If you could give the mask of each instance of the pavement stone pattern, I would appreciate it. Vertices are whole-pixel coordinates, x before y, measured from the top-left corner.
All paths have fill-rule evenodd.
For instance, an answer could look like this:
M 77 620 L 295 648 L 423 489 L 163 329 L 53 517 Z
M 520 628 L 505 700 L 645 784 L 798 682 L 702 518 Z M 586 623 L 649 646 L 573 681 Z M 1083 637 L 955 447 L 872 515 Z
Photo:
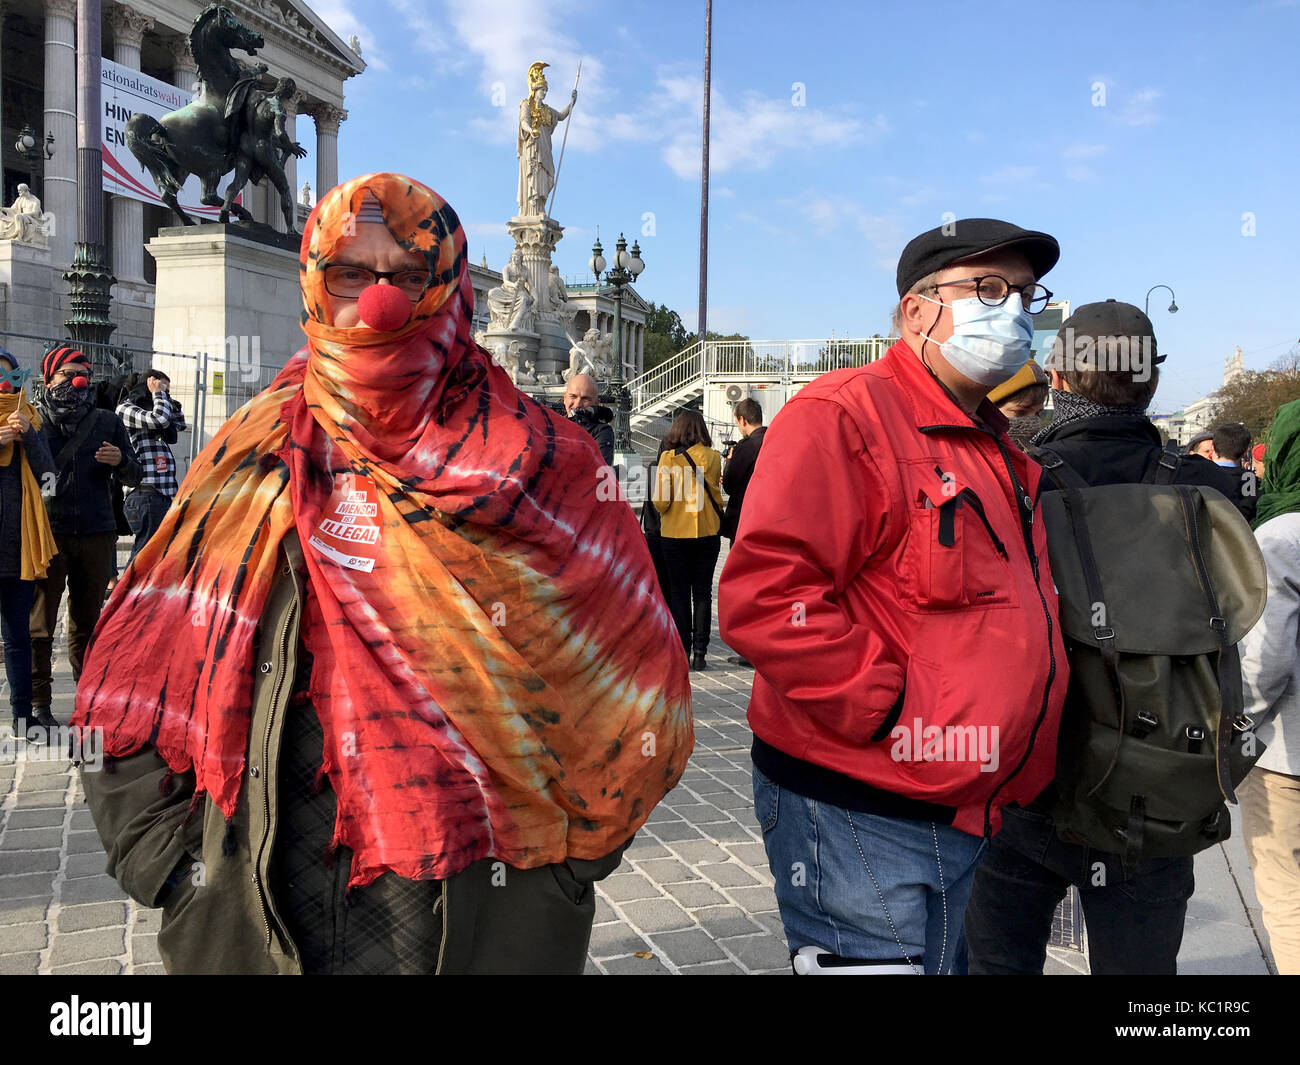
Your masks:
M 762 839 L 753 811 L 749 751 L 752 735 L 745 719 L 752 671 L 725 663 L 730 653 L 714 629 L 706 671 L 691 674 L 696 746 L 682 780 L 656 809 L 630 846 L 619 869 L 599 885 L 587 974 L 790 974 L 790 964 Z M 0 974 L 162 974 L 155 941 L 161 912 L 138 907 L 104 872 L 105 856 L 83 798 L 77 774 L 66 760 L 7 746 L 8 705 L 0 731 L 0 841 Z M 1196 858 L 1197 892 L 1191 901 L 1179 967 L 1181 973 L 1265 974 L 1273 970 L 1235 811 L 1233 838 Z M 73 687 L 62 635 L 56 638 L 54 715 L 65 724 L 72 717 Z M 1051 947 L 1046 970 L 1050 974 L 1087 973 L 1086 954 Z

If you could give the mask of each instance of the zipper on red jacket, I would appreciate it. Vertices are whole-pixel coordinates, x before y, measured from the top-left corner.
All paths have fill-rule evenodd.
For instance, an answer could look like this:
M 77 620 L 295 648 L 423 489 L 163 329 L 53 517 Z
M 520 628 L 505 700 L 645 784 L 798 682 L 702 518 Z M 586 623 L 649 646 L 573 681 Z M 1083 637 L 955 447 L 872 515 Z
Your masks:
M 1021 523 L 1034 577 L 1035 585 L 1047 626 L 1047 643 L 1049 654 L 1049 669 L 1039 713 L 1032 730 L 1026 750 L 1012 772 L 999 783 L 986 802 L 984 832 L 985 838 L 992 838 L 991 806 L 998 793 L 1017 775 L 1026 763 L 1033 750 L 1037 735 L 1047 713 L 1051 688 L 1055 673 L 1055 660 L 1053 643 L 1054 627 L 1051 614 L 1041 588 L 1038 558 L 1032 544 L 1032 519 L 1034 502 L 1020 483 L 1009 455 L 997 435 L 990 432 L 1008 470 L 1018 501 L 1023 504 Z
M 1039 563 L 1032 539 L 1032 519 L 1034 502 L 1020 483 L 1012 462 L 998 435 L 987 428 L 973 422 L 968 425 L 935 425 L 918 427 L 919 432 L 926 433 L 941 430 L 975 431 L 989 436 L 997 446 L 1011 480 L 1018 516 L 1038 595 L 1046 623 L 1049 655 L 1049 671 L 1042 698 L 1039 714 L 1033 726 L 1026 750 L 1013 770 L 998 783 L 985 803 L 984 838 L 992 838 L 991 807 L 997 795 L 1021 770 L 1032 753 L 1037 735 L 1047 713 L 1051 688 L 1055 674 L 1055 660 L 1053 643 L 1054 627 L 1050 612 L 1041 589 Z

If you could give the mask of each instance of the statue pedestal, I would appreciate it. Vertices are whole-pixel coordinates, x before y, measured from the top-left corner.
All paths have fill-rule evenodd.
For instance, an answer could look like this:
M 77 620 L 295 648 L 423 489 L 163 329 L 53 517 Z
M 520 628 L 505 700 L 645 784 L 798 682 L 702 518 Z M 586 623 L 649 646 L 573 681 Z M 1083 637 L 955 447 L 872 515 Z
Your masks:
M 563 235 L 563 227 L 547 215 L 515 216 L 505 226 L 521 252 L 529 288 L 534 297 L 535 328 L 537 333 L 536 370 L 537 374 L 562 373 L 567 367 L 572 343 L 556 314 L 546 308 L 550 287 L 549 274 L 556 245 Z
M 264 388 L 305 341 L 300 324 L 302 301 L 297 248 L 260 241 L 233 225 L 211 224 L 164 228 L 146 246 L 157 262 L 153 346 L 164 355 L 155 356 L 154 365 L 170 375 L 173 394 L 181 403 L 196 436 L 192 448 L 195 455 L 234 412 Z M 187 466 L 192 444 L 184 434 L 173 449 L 183 473 Z M 204 380 L 200 383 L 201 355 L 206 356 Z

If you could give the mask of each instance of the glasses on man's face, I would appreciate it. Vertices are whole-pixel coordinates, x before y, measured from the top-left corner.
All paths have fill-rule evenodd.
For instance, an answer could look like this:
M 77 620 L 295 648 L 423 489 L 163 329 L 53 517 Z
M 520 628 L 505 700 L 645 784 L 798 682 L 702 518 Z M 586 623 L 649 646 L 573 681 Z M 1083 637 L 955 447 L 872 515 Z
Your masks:
M 346 264 L 332 264 L 324 267 L 324 280 L 327 293 L 340 298 L 357 298 L 368 287 L 377 283 L 381 279 L 387 280 L 415 302 L 421 298 L 430 279 L 429 272 L 424 269 L 410 269 L 391 272 L 380 272 Z
M 959 285 L 974 284 L 976 297 L 986 306 L 995 307 L 1002 306 L 1013 291 L 1020 293 L 1022 305 L 1029 314 L 1036 314 L 1043 310 L 1051 300 L 1052 292 L 1041 285 L 1033 283 L 1022 286 L 1013 286 L 1004 278 L 999 275 L 982 275 L 969 278 L 934 284 L 934 288 Z

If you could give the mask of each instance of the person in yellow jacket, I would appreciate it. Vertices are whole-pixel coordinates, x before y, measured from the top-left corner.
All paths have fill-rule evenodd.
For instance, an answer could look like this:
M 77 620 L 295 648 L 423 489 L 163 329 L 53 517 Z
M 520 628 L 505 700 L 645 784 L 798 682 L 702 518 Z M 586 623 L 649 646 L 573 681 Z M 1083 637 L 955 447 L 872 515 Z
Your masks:
M 703 418 L 698 412 L 688 411 L 677 415 L 664 441 L 665 450 L 659 455 L 653 500 L 660 517 L 660 537 L 670 579 L 669 606 L 693 670 L 704 670 L 711 625 L 713 572 L 719 555 L 722 513 L 720 453 L 715 449 Z
M 44 742 L 47 728 L 56 722 L 32 716 L 32 665 L 29 620 L 36 580 L 44 577 L 56 549 L 40 487 L 54 480 L 54 461 L 40 430 L 41 417 L 28 400 L 24 387 L 27 374 L 9 353 L 0 348 L 0 605 L 5 665 L 15 736 L 34 742 Z

